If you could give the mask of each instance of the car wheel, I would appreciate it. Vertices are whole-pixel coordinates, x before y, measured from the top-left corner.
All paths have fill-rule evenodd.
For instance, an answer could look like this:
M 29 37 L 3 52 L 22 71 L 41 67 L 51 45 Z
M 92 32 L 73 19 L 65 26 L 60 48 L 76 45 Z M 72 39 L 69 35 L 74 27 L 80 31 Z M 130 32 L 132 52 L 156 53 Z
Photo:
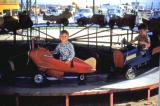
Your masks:
M 78 79 L 79 83 L 77 84 L 81 85 L 85 85 L 86 83 L 86 78 L 85 74 L 80 74 L 78 77 Z
M 34 75 L 34 79 L 33 79 L 35 84 L 40 85 L 40 84 L 44 84 L 46 80 L 45 76 L 43 74 L 39 73 L 38 73 Z
M 136 76 L 136 72 L 135 74 L 136 69 L 133 67 L 129 67 L 131 68 L 128 68 L 125 74 L 126 79 L 131 80 L 135 78 Z

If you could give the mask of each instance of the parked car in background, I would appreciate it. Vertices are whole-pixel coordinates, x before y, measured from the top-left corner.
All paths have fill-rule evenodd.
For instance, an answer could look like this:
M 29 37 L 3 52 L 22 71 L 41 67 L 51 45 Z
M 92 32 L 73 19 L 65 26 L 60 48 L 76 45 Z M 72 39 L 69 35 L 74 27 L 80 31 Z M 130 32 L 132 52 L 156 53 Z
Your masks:
M 54 7 L 49 7 L 51 8 L 48 8 L 47 15 L 52 15 L 57 16 L 61 13 L 57 10 L 59 9 Z
M 157 19 L 160 18 L 160 10 L 156 10 L 152 12 L 154 13 L 149 17 L 149 19 L 153 19 L 153 18 Z
M 92 9 L 90 8 L 81 8 L 83 9 L 79 9 L 79 11 L 75 13 L 75 14 L 74 18 L 75 22 L 79 19 L 84 17 L 87 18 L 91 18 L 93 15 Z
M 99 12 L 103 14 L 107 14 L 109 6 L 111 5 L 109 4 L 103 4 L 100 8 Z
M 112 6 L 108 8 L 108 14 L 109 18 L 116 17 L 114 16 L 123 17 L 123 11 L 120 7 L 116 6 Z

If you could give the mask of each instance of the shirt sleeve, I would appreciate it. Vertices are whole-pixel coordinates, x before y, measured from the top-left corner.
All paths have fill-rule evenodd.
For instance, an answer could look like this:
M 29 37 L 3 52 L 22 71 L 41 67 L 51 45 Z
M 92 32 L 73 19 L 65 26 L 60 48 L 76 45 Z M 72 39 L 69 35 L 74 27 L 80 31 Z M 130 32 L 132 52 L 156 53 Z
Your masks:
M 73 45 L 70 43 L 69 45 L 69 49 L 70 53 L 69 58 L 67 60 L 71 61 L 75 56 L 75 53 Z
M 55 49 L 54 48 L 53 54 L 58 54 L 59 52 L 60 45 L 58 44 Z

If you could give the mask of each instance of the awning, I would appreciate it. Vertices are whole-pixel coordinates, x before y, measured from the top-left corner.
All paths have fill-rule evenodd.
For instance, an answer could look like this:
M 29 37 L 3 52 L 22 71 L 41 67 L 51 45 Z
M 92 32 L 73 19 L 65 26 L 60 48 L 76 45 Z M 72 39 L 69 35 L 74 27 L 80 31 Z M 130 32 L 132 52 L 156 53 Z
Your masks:
M 0 0 L 0 10 L 9 9 L 19 9 L 19 0 Z
M 11 9 L 9 10 L 15 9 L 19 9 L 19 7 L 20 7 L 18 3 L 14 4 L 0 4 L 0 10 Z
M 11 4 L 19 3 L 19 0 L 0 0 L 0 4 L 10 4 L 13 3 Z

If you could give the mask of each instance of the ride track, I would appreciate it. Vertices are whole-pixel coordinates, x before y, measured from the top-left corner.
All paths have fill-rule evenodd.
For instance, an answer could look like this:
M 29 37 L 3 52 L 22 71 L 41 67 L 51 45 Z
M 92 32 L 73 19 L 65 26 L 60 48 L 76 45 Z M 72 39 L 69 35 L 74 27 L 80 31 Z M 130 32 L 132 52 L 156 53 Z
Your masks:
M 69 103 L 73 101 L 70 100 L 70 97 L 75 96 L 95 95 L 109 95 L 110 97 L 110 106 L 113 106 L 114 104 L 114 94 L 119 93 L 117 92 L 135 91 L 145 89 L 147 89 L 147 99 L 150 100 L 151 90 L 158 88 L 159 86 L 158 81 L 159 83 L 159 71 L 160 71 L 159 67 L 156 67 L 142 74 L 135 79 L 131 80 L 120 81 L 114 82 L 107 82 L 105 81 L 93 83 L 87 83 L 87 85 L 79 86 L 76 84 L 75 83 L 71 84 L 61 84 L 60 86 L 56 84 L 48 87 L 39 88 L 35 87 L 25 87 L 10 85 L 6 85 L 1 84 L 0 87 L 0 95 L 12 95 L 16 96 L 16 105 L 19 106 L 19 98 L 22 96 L 65 96 L 65 105 L 68 106 L 71 104 Z M 84 28 L 87 29 L 87 28 L 88 27 Z M 128 32 L 127 35 L 129 34 Z M 86 37 L 87 39 L 87 34 Z M 133 34 L 132 32 L 131 34 Z
M 87 83 L 86 85 L 82 85 L 80 86 L 76 84 L 78 83 L 68 83 L 54 84 L 50 86 L 38 87 L 32 87 L 32 85 L 31 83 L 29 88 L 28 84 L 26 88 L 26 86 L 1 84 L 0 87 L 0 95 L 6 95 L 11 96 L 11 95 L 16 97 L 16 106 L 19 106 L 19 98 L 23 96 L 23 97 L 30 96 L 38 97 L 41 96 L 65 96 L 65 106 L 70 106 L 70 102 L 72 102 L 70 98 L 70 97 L 77 96 L 96 95 L 109 95 L 110 106 L 113 106 L 114 104 L 114 94 L 121 92 L 134 91 L 143 90 L 147 89 L 147 100 L 150 100 L 151 90 L 158 88 L 160 67 L 155 67 L 142 74 L 136 78 L 132 80 L 123 80 L 114 82 L 102 81 L 95 81 L 91 83 Z

